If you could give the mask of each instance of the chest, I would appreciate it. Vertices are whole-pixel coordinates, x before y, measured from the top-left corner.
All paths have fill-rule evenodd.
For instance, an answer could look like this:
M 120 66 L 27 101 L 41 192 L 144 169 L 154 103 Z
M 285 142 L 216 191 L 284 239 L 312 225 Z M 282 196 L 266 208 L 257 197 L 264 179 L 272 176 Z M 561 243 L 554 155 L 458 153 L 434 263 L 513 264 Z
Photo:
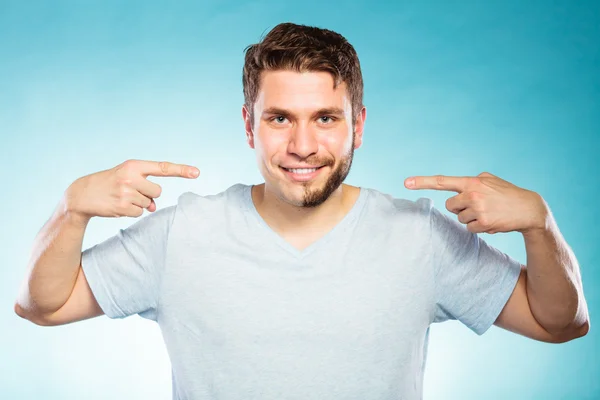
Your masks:
M 392 249 L 376 254 L 356 248 L 349 248 L 342 252 L 325 251 L 302 259 L 295 259 L 284 254 L 267 254 L 259 252 L 229 252 L 211 251 L 206 248 L 193 255 L 174 252 L 170 259 L 161 296 L 161 314 L 183 321 L 197 338 L 209 334 L 213 340 L 228 346 L 238 343 L 260 343 L 272 346 L 298 340 L 324 344 L 345 341 L 349 347 L 380 344 L 393 338 L 417 337 L 430 324 L 432 306 L 432 285 L 428 268 L 416 253 L 404 254 Z

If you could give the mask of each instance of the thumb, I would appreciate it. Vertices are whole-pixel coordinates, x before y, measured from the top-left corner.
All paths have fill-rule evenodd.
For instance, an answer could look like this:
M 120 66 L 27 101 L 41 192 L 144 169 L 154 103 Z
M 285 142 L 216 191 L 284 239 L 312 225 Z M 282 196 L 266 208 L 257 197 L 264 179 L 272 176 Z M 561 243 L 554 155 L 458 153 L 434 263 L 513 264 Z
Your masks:
M 157 207 L 155 202 L 154 199 L 151 199 L 151 203 L 147 208 L 148 211 L 152 212 L 156 211 L 156 209 Z

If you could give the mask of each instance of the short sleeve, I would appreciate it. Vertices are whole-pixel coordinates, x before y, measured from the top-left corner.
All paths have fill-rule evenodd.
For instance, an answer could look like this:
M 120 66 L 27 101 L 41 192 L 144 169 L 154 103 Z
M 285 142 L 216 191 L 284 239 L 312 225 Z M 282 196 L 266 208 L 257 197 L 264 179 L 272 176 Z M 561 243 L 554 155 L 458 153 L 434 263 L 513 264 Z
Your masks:
M 92 292 L 101 308 L 109 318 L 122 318 L 136 314 L 148 319 L 156 320 L 159 289 L 164 269 L 168 236 L 175 212 L 175 205 L 157 210 L 157 211 L 144 217 L 125 229 L 120 229 L 118 233 L 110 238 L 83 251 L 82 256 L 82 268 Z
M 476 234 L 468 231 L 466 226 L 430 206 L 432 259 L 435 278 L 435 290 L 436 302 L 434 323 L 451 319 L 460 321 L 477 334 L 481 335 L 490 328 L 497 318 L 513 292 L 520 274 L 521 264 L 488 244 Z

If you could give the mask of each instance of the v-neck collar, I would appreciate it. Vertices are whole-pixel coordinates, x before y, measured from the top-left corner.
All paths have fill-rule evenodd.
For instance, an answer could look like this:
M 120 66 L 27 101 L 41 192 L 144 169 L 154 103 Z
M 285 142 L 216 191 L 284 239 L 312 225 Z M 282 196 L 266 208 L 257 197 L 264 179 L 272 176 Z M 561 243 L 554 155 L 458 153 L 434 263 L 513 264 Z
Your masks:
M 271 240 L 280 247 L 292 255 L 297 258 L 303 258 L 309 255 L 329 241 L 340 231 L 346 227 L 358 216 L 366 201 L 367 191 L 365 188 L 359 188 L 360 192 L 352 207 L 340 221 L 328 232 L 305 248 L 300 250 L 295 247 L 270 227 L 258 212 L 252 199 L 252 189 L 253 185 L 244 185 L 243 190 L 243 196 L 244 202 L 253 217 Z

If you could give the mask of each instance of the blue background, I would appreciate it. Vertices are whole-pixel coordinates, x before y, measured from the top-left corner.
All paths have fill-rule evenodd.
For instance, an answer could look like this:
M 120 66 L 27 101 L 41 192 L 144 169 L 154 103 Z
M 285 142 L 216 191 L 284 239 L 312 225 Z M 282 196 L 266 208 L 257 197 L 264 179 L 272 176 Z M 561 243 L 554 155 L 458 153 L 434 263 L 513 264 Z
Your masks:
M 580 262 L 593 328 L 586 337 L 561 345 L 537 342 L 493 327 L 481 338 L 455 321 L 433 325 L 424 386 L 425 399 L 590 399 L 600 397 L 599 332 L 594 323 L 600 309 L 599 163 L 600 93 L 600 2 L 528 1 L 481 2 L 393 4 L 359 1 L 344 3 L 306 1 L 289 5 L 282 1 L 126 2 L 24 2 L 0 1 L 0 145 L 2 194 L 0 201 L 2 216 L 0 274 L 0 397 L 10 399 L 126 399 L 171 398 L 170 364 L 157 326 L 136 316 L 115 322 L 103 317 L 64 326 L 43 328 L 20 319 L 13 312 L 13 304 L 26 271 L 33 241 L 70 183 L 81 176 L 112 167 L 131 158 L 189 163 L 200 168 L 202 176 L 196 180 L 154 178 L 164 189 L 158 207 L 170 206 L 181 192 L 216 193 L 237 182 L 260 183 L 253 151 L 247 147 L 241 115 L 243 50 L 278 23 L 287 21 L 320 26 L 342 33 L 357 49 L 363 68 L 367 117 L 363 147 L 357 151 L 348 183 L 373 188 L 403 198 L 431 197 L 440 210 L 452 192 L 410 192 L 402 186 L 406 176 L 432 174 L 475 175 L 485 170 L 540 194 L 547 200 L 562 231 Z M 114 235 L 118 228 L 130 225 L 135 219 L 93 219 L 85 235 L 84 248 Z M 516 233 L 483 236 L 492 244 L 525 264 L 523 237 Z

